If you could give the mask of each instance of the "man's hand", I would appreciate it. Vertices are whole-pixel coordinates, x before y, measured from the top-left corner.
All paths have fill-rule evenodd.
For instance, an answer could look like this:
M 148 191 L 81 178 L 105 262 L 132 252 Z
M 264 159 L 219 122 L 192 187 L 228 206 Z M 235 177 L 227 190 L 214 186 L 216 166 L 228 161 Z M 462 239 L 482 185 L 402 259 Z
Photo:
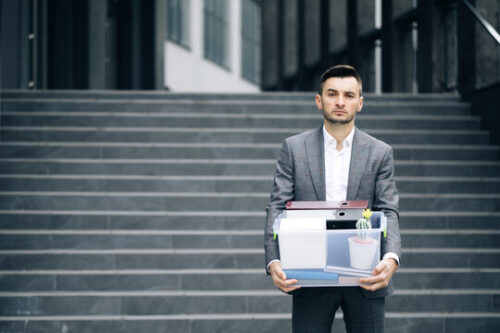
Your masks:
M 274 285 L 286 293 L 301 288 L 297 286 L 292 286 L 299 282 L 295 279 L 286 280 L 286 273 L 282 270 L 280 261 L 277 261 L 272 263 L 269 267 L 269 271 L 272 277 Z
M 379 263 L 374 269 L 372 273 L 373 277 L 362 278 L 358 281 L 363 284 L 361 286 L 364 290 L 374 291 L 384 287 L 387 287 L 395 271 L 397 270 L 398 266 L 397 262 L 393 259 L 389 258 L 381 261 Z

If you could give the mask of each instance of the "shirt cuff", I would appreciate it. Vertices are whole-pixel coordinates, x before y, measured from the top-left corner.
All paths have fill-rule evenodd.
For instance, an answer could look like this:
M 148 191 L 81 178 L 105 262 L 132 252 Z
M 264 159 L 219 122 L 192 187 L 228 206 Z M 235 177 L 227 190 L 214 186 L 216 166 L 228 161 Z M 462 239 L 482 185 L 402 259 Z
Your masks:
M 275 262 L 280 262 L 280 261 L 279 259 L 276 259 L 272 260 L 267 264 L 266 269 L 267 272 L 270 273 L 269 270 L 270 265 Z
M 400 262 L 399 256 L 395 253 L 391 252 L 386 253 L 383 257 L 384 261 L 386 259 L 394 259 L 397 263 L 397 264 L 399 268 Z

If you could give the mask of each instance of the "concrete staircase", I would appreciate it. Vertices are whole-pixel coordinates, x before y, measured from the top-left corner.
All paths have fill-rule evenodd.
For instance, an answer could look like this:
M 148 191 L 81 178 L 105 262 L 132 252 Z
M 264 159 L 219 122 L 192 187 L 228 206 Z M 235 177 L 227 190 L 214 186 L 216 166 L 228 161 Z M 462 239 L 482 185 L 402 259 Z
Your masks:
M 6 92 L 2 93 L 0 160 L 0 332 L 290 332 L 291 298 L 277 291 L 264 273 L 263 237 L 264 209 L 271 189 L 275 160 L 284 137 L 321 125 L 321 116 L 313 105 L 313 93 L 242 95 L 204 95 L 131 92 Z M 489 144 L 489 133 L 480 129 L 480 118 L 471 115 L 470 107 L 454 96 L 366 95 L 365 108 L 358 118 L 357 126 L 394 146 L 397 182 L 399 188 L 403 250 L 402 266 L 394 278 L 397 292 L 387 300 L 387 332 L 492 332 L 500 330 L 500 148 Z M 344 332 L 342 320 L 336 320 L 336 332 Z

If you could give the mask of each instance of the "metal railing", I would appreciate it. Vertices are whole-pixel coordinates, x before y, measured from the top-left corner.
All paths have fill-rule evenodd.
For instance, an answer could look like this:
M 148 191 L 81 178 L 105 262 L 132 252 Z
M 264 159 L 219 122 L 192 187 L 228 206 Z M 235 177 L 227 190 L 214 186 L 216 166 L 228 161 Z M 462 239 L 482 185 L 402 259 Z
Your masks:
M 488 34 L 496 43 L 498 47 L 498 64 L 500 70 L 500 35 L 490 23 L 478 12 L 476 8 L 469 3 L 469 1 L 465 0 L 460 0 L 474 17 L 477 22 L 483 27 Z M 500 73 L 498 78 L 499 80 L 500 78 Z
M 472 13 L 476 19 L 495 41 L 500 47 L 500 35 L 481 15 L 467 0 L 460 0 L 466 7 Z

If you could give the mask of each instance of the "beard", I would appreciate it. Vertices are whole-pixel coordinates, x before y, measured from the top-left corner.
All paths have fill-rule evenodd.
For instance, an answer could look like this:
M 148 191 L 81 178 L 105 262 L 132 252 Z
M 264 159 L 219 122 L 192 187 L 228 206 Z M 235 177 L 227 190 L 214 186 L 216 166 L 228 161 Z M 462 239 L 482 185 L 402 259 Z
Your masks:
M 347 116 L 347 118 L 343 119 L 338 119 L 334 118 L 327 112 L 325 112 L 325 110 L 324 106 L 322 112 L 323 110 L 324 119 L 330 123 L 333 124 L 337 125 L 342 124 L 347 124 L 353 121 L 355 117 L 355 114 L 349 115 L 350 114 L 346 114 Z

